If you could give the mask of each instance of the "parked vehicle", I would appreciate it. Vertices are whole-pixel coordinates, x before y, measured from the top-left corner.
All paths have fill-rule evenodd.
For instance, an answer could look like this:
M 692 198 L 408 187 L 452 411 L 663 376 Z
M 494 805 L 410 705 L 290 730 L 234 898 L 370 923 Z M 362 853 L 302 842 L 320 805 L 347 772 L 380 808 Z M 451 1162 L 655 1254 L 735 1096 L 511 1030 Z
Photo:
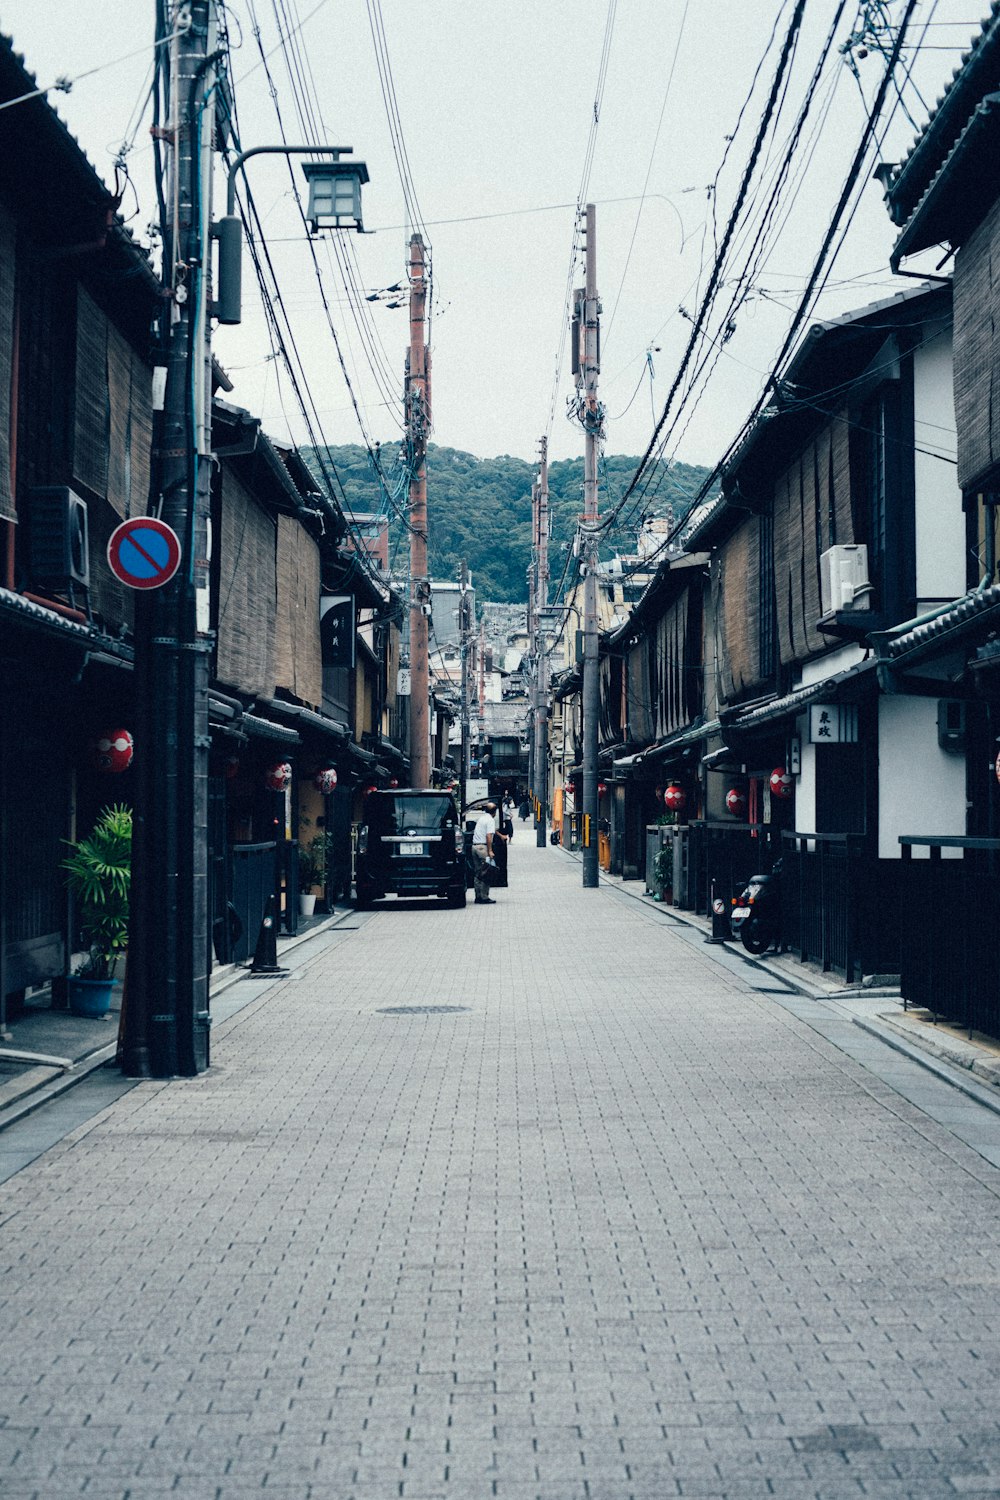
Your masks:
M 455 802 L 446 792 L 406 789 L 369 792 L 365 802 L 364 819 L 358 834 L 355 880 L 356 905 L 362 909 L 390 894 L 407 897 L 436 896 L 447 900 L 450 907 L 466 906 L 465 854 L 463 828 Z
M 780 860 L 770 874 L 753 874 L 738 898 L 734 898 L 730 921 L 733 936 L 738 937 L 747 951 L 753 954 L 761 954 L 772 945 L 780 946 L 781 926 Z

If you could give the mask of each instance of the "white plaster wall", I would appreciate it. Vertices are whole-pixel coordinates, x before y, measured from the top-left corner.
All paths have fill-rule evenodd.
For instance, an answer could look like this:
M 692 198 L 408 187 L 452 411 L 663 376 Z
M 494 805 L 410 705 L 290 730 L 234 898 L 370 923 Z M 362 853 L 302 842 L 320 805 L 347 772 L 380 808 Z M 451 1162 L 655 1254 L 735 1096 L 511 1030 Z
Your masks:
M 965 530 L 961 492 L 957 484 L 955 463 L 931 455 L 936 452 L 954 459 L 956 454 L 951 331 L 947 328 L 914 352 L 915 492 L 916 590 L 918 601 L 933 601 L 956 598 L 965 592 Z
M 937 698 L 897 696 L 879 698 L 879 857 L 900 858 L 899 835 L 906 834 L 964 835 L 966 831 L 966 787 L 964 755 L 942 751 L 937 742 Z
M 808 715 L 797 718 L 795 731 L 800 741 L 800 757 L 801 771 L 795 787 L 795 832 L 814 833 L 816 820 L 816 782 L 817 746 L 807 743 L 808 729 Z
M 844 671 L 862 661 L 868 653 L 862 646 L 856 643 L 847 643 L 822 656 L 802 665 L 800 676 L 795 688 L 806 687 Z

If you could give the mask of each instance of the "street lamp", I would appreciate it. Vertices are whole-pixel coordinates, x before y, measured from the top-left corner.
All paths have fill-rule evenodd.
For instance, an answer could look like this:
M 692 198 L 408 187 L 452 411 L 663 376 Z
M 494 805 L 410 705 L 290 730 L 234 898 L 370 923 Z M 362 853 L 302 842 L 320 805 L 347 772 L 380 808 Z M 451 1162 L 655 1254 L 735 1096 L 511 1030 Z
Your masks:
M 361 161 L 341 161 L 341 157 L 354 147 L 296 146 L 255 146 L 237 155 L 228 168 L 226 215 L 212 225 L 212 234 L 219 244 L 218 271 L 218 294 L 211 311 L 222 324 L 232 325 L 241 323 L 242 222 L 236 211 L 236 177 L 250 158 L 262 154 L 305 155 L 330 159 L 305 163 L 302 168 L 310 189 L 306 217 L 311 233 L 315 234 L 322 228 L 354 230 L 364 233 L 361 211 L 361 187 L 370 180 L 366 164 Z
M 354 161 L 345 162 L 339 161 L 339 152 L 334 152 L 330 162 L 306 162 L 302 169 L 309 185 L 309 198 L 306 216 L 314 235 L 320 228 L 353 229 L 363 233 L 361 205 L 361 187 L 369 181 L 366 163 Z

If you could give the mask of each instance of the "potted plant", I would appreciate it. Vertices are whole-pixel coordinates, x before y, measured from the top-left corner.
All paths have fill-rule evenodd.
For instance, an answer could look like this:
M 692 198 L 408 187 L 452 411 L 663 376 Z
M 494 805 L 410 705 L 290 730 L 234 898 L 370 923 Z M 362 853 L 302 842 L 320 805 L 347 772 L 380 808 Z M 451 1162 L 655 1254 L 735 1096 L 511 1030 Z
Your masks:
M 110 1009 L 115 963 L 127 946 L 131 868 L 132 811 L 125 804 L 106 807 L 89 836 L 69 845 L 71 852 L 62 863 L 71 892 L 77 904 L 77 919 L 89 954 L 85 961 L 69 978 L 69 1004 L 73 1013 L 92 1017 L 106 1015 Z
M 324 886 L 326 874 L 326 836 L 321 834 L 314 837 L 309 843 L 300 844 L 298 854 L 298 870 L 300 913 L 303 917 L 313 917 L 317 896 L 312 887 Z
M 660 848 L 655 857 L 654 868 L 654 900 L 670 902 L 672 894 L 673 866 L 673 849 L 669 846 Z

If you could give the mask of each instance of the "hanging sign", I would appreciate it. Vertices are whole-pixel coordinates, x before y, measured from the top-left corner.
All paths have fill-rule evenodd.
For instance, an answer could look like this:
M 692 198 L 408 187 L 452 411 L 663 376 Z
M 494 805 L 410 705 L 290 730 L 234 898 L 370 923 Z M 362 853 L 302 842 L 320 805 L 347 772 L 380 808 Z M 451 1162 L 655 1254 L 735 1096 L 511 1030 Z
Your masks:
M 814 704 L 809 707 L 809 742 L 813 744 L 827 743 L 854 744 L 858 742 L 858 709 L 856 705 L 834 704 L 830 705 Z
M 323 666 L 329 668 L 353 668 L 355 664 L 355 620 L 353 596 L 322 595 L 320 601 L 320 635 Z
M 134 517 L 120 524 L 112 533 L 107 545 L 107 560 L 112 573 L 126 586 L 137 590 L 155 589 L 168 583 L 177 571 L 181 556 L 180 541 L 171 527 L 154 517 Z

